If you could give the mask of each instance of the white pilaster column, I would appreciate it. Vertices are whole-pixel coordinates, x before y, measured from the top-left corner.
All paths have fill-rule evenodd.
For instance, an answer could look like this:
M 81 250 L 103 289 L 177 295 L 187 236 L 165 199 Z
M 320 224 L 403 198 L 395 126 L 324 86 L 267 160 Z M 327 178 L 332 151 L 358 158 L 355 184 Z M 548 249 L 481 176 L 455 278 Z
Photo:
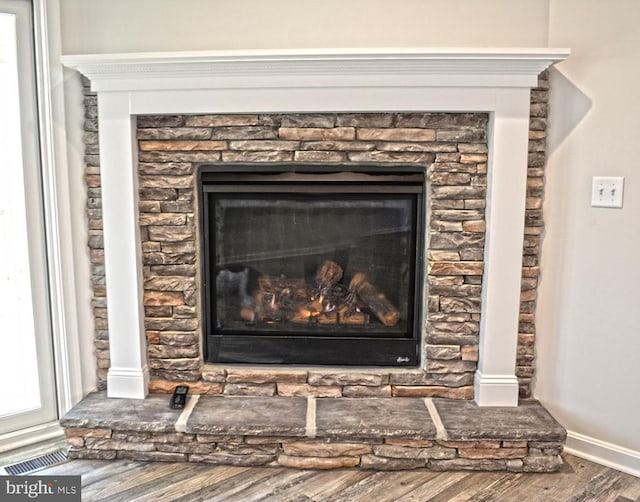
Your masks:
M 107 378 L 107 397 L 144 398 L 148 391 L 148 374 L 144 328 L 142 261 L 139 236 L 138 215 L 137 153 L 136 146 L 134 120 L 130 113 L 129 92 L 105 92 L 98 95 L 99 123 L 99 136 L 101 155 L 101 179 L 105 261 L 111 366 Z
M 486 221 L 485 266 L 483 282 L 479 361 L 475 379 L 475 400 L 479 406 L 518 406 L 518 383 L 515 373 L 517 352 L 522 260 L 528 155 L 529 105 L 530 90 L 526 88 L 500 89 L 490 121 Z

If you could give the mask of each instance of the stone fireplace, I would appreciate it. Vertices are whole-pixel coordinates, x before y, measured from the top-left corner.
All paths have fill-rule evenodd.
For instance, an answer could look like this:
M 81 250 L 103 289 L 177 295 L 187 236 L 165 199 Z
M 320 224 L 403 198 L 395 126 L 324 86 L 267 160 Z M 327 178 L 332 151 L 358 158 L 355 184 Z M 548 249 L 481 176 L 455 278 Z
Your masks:
M 295 396 L 426 396 L 472 398 L 478 350 L 485 224 L 487 137 L 488 116 L 484 113 L 406 113 L 251 114 L 149 116 L 137 118 L 141 245 L 143 251 L 145 323 L 152 389 L 167 390 L 177 382 L 195 383 L 200 392 Z M 322 310 L 319 321 L 301 319 L 282 323 L 281 291 L 273 291 L 272 281 L 285 282 L 281 289 L 291 289 L 305 283 L 311 298 L 322 263 L 331 263 L 349 280 L 336 279 L 335 289 L 347 292 L 354 275 L 363 274 L 371 289 L 383 291 L 391 310 L 397 310 L 400 319 L 385 326 L 366 303 L 344 323 L 312 301 L 283 297 L 298 310 Z M 210 227 L 207 207 L 230 192 L 235 203 L 244 190 L 251 190 L 249 200 L 274 200 L 274 192 L 286 189 L 287 200 L 275 199 L 277 219 L 264 209 L 257 229 L 247 225 L 247 216 L 229 215 L 234 259 L 221 258 L 224 266 L 205 265 L 214 252 L 211 242 L 198 236 Z M 221 322 L 207 315 L 206 284 L 224 289 L 223 279 L 231 299 L 231 336 L 210 322 Z M 318 218 L 326 229 L 286 237 L 288 229 L 279 227 L 296 217 L 284 211 L 291 202 L 298 204 L 300 226 Z M 348 197 L 357 197 L 356 214 L 343 224 L 351 225 L 347 236 L 333 227 L 348 217 Z M 266 251 L 286 258 L 287 263 L 253 260 L 237 257 Z M 271 363 L 271 367 L 251 368 L 205 364 L 211 362 Z M 390 236 L 385 228 L 381 202 L 393 209 Z M 238 304 L 236 277 L 244 277 L 244 304 Z M 329 205 L 330 219 L 317 213 L 317 204 Z M 258 248 L 245 251 L 242 241 L 262 241 Z M 365 225 L 372 237 L 353 239 Z M 296 245 L 306 249 L 300 260 L 294 260 Z M 197 178 L 204 180 L 199 199 Z M 283 361 L 296 366 L 272 367 Z M 369 368 L 341 371 L 355 365 Z M 221 215 L 210 215 L 222 226 Z M 389 263 L 390 251 L 398 263 Z M 312 336 L 302 336 L 305 326 Z
M 88 75 L 98 96 L 103 227 L 110 361 L 106 387 L 110 397 L 143 398 L 148 391 L 167 392 L 178 382 L 188 382 L 198 394 L 336 397 L 400 397 L 407 396 L 473 398 L 482 406 L 516 406 L 521 382 L 524 395 L 531 375 L 532 303 L 535 299 L 536 262 L 523 261 L 523 250 L 536 233 L 534 220 L 539 206 L 541 174 L 539 140 L 545 133 L 529 112 L 545 108 L 543 96 L 531 107 L 530 93 L 543 69 L 567 56 L 567 51 L 538 50 L 406 51 L 299 53 L 240 53 L 67 56 L 64 63 Z M 363 369 L 309 366 L 239 366 L 207 362 L 203 352 L 202 243 L 199 238 L 197 175 L 204 165 L 263 165 L 271 163 L 339 163 L 345 173 L 371 163 L 390 171 L 402 164 L 418 168 L 427 180 L 424 198 L 425 268 L 417 258 L 413 268 L 425 297 L 416 308 L 418 349 L 409 367 L 397 368 L 375 363 Z

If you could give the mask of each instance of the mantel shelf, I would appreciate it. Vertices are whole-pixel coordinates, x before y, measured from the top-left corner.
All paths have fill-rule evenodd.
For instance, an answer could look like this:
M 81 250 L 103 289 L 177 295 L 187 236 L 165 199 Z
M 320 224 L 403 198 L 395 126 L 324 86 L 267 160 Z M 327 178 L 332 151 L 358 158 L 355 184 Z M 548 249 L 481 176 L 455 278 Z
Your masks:
M 95 90 L 119 91 L 153 89 L 179 89 L 202 88 L 202 79 L 211 87 L 230 85 L 229 78 L 237 85 L 260 79 L 260 86 L 272 87 L 297 86 L 306 78 L 320 79 L 321 85 L 338 86 L 347 85 L 356 77 L 359 86 L 389 85 L 394 86 L 463 86 L 492 87 L 497 86 L 532 87 L 539 73 L 549 66 L 565 59 L 571 52 L 567 49 L 539 48 L 409 48 L 405 49 L 362 49 L 242 51 L 171 52 L 73 55 L 63 56 L 62 61 L 65 66 L 78 70 L 91 80 Z

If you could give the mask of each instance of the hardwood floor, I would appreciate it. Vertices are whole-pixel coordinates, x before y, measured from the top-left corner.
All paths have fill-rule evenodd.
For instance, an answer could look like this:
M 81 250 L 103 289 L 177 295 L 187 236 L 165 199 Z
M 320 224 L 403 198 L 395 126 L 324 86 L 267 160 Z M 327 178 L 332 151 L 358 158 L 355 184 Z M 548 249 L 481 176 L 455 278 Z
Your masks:
M 561 472 L 552 474 L 526 474 L 455 472 L 439 473 L 422 470 L 390 472 L 351 470 L 325 471 L 303 471 L 278 468 L 252 468 L 183 463 L 152 463 L 125 461 L 74 460 L 40 471 L 36 475 L 82 475 L 82 501 L 113 501 L 178 501 L 193 502 L 197 501 L 342 502 L 430 501 L 443 502 L 459 501 L 578 502 L 640 502 L 640 479 L 569 455 L 565 455 L 566 464 Z

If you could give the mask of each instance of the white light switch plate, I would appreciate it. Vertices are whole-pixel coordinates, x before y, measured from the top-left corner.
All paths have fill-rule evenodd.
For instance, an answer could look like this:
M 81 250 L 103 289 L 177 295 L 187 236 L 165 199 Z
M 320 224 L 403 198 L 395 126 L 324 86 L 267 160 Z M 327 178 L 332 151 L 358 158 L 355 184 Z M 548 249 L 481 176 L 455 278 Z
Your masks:
M 591 206 L 596 207 L 623 208 L 624 177 L 592 177 L 592 191 Z

